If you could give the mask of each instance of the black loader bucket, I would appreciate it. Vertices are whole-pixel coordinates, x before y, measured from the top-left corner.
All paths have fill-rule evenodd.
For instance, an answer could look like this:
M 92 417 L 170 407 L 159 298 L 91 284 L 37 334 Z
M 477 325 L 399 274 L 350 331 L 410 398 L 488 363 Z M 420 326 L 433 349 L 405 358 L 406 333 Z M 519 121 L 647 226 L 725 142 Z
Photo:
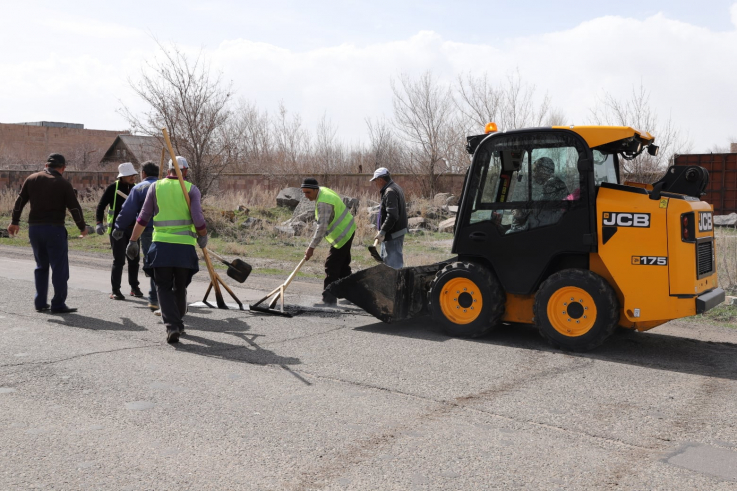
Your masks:
M 327 291 L 337 297 L 347 299 L 382 321 L 388 323 L 396 322 L 427 313 L 427 293 L 430 284 L 438 271 L 453 260 L 443 262 L 425 266 L 403 268 L 398 270 L 382 264 L 360 271 L 333 283 L 328 286 Z

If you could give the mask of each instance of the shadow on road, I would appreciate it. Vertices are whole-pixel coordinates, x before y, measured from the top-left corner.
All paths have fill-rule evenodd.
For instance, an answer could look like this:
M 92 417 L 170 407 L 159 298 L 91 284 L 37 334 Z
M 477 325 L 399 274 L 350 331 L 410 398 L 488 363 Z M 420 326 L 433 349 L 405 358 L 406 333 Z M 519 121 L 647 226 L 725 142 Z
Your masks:
M 260 346 L 256 341 L 262 335 L 249 332 L 251 327 L 241 318 L 236 317 L 219 320 L 194 316 L 187 316 L 185 320 L 186 335 L 180 338 L 180 342 L 170 346 L 180 351 L 237 362 L 260 365 L 274 365 L 279 366 L 307 385 L 312 385 L 303 378 L 288 368 L 289 365 L 300 365 L 302 361 L 298 358 L 281 356 Z M 209 332 L 232 336 L 238 341 L 232 344 L 197 335 Z
M 130 319 L 121 317 L 121 323 L 108 321 L 73 313 L 74 314 L 55 315 L 47 321 L 50 323 L 71 327 L 93 330 L 126 331 L 147 331 L 148 329 L 132 322 Z
M 588 353 L 565 353 L 572 356 L 682 373 L 737 380 L 737 344 L 725 342 L 714 342 L 661 334 L 654 332 L 618 331 L 600 347 Z M 485 337 L 474 339 L 464 339 L 465 342 L 473 342 L 498 346 L 549 352 L 561 352 L 547 345 L 534 326 L 522 324 L 502 325 Z M 442 334 L 438 324 L 426 317 L 422 317 L 389 325 L 379 322 L 354 329 L 359 331 L 439 342 L 443 342 L 455 339 Z

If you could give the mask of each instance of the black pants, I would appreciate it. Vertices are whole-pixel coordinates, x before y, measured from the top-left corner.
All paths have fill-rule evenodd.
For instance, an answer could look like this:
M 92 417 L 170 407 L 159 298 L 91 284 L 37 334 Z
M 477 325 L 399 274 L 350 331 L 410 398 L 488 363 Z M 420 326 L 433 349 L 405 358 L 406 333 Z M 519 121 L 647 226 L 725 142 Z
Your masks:
M 187 307 L 187 287 L 191 281 L 193 275 L 191 270 L 186 268 L 172 267 L 159 267 L 153 268 L 154 276 L 154 280 L 156 284 L 159 305 L 161 312 L 163 321 L 168 331 L 173 330 L 184 330 L 183 320 Z
M 133 261 L 126 257 L 126 249 L 131 237 L 133 229 L 130 228 L 124 231 L 124 235 L 117 241 L 110 235 L 110 241 L 114 258 L 111 273 L 111 283 L 113 292 L 121 289 L 121 285 L 123 270 L 127 260 L 128 268 L 128 281 L 131 288 L 139 286 L 138 274 L 140 259 L 138 255 Z
M 351 258 L 351 248 L 355 232 L 346 243 L 340 248 L 331 247 L 325 262 L 325 267 L 326 277 L 324 281 L 324 288 L 326 289 L 333 282 L 348 276 L 352 273 L 350 266 Z M 326 303 L 335 303 L 338 299 L 327 291 L 323 291 L 323 301 Z

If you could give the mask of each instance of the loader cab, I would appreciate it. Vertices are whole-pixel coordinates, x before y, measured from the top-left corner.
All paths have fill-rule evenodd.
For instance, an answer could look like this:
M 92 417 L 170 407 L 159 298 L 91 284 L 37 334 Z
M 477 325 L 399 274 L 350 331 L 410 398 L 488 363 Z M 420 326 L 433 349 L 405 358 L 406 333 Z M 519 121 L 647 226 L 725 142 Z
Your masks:
M 524 295 L 532 293 L 542 278 L 559 269 L 574 267 L 588 268 L 588 254 L 596 250 L 594 213 L 596 185 L 605 182 L 618 183 L 618 172 L 615 155 L 592 151 L 581 136 L 569 130 L 538 128 L 489 135 L 476 146 L 467 181 L 452 252 L 461 256 L 478 258 L 490 264 L 507 292 Z

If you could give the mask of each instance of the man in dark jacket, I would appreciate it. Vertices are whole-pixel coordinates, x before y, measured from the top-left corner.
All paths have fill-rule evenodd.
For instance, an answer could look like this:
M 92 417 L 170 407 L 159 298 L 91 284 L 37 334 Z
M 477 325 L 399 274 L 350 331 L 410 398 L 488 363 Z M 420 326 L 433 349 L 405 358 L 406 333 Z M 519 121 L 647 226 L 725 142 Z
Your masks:
M 405 197 L 402 188 L 392 180 L 389 171 L 383 167 L 376 170 L 371 180 L 381 195 L 381 203 L 380 212 L 377 218 L 377 235 L 373 238 L 382 243 L 381 254 L 384 259 L 384 263 L 393 268 L 398 269 L 403 267 L 403 244 L 404 236 L 407 232 L 407 217 Z
M 120 212 L 125 201 L 135 184 L 137 173 L 132 163 L 119 164 L 119 172 L 118 179 L 106 188 L 97 206 L 96 215 L 97 224 L 96 231 L 99 235 L 104 235 L 107 226 L 107 233 L 112 234 L 115 220 Z M 115 240 L 111 235 L 110 240 L 114 260 L 111 271 L 111 279 L 112 291 L 110 298 L 116 300 L 125 300 L 125 296 L 121 292 L 121 285 L 123 268 L 126 263 L 126 256 L 125 251 L 135 223 L 131 223 L 123 232 L 122 240 Z M 139 287 L 138 273 L 140 258 L 136 257 L 133 259 L 127 258 L 128 268 L 128 281 L 131 288 L 130 295 L 140 298 L 144 296 Z M 105 208 L 108 208 L 106 226 L 103 222 Z
M 17 234 L 22 211 L 26 203 L 30 201 L 29 228 L 29 237 L 36 261 L 35 278 L 36 293 L 34 301 L 37 312 L 48 311 L 61 314 L 75 312 L 77 308 L 70 308 L 66 305 L 67 283 L 69 275 L 67 231 L 65 225 L 65 215 L 68 208 L 82 236 L 87 236 L 87 231 L 82 210 L 76 197 L 71 183 L 62 177 L 66 165 L 64 157 L 60 154 L 52 154 L 47 158 L 46 170 L 31 175 L 24 182 L 20 193 L 15 203 L 8 231 L 11 236 Z M 54 293 L 50 306 L 47 302 L 49 275 L 49 267 L 51 267 Z
M 142 181 L 134 186 L 124 203 L 115 221 L 115 225 L 111 235 L 117 241 L 123 239 L 125 230 L 129 230 L 135 223 L 136 219 L 142 208 L 148 192 L 148 188 L 157 181 L 159 173 L 159 166 L 151 161 L 147 161 L 142 164 L 141 171 L 141 177 Z M 144 263 L 144 271 L 148 270 L 150 262 L 148 256 L 153 234 L 153 222 L 149 222 L 142 234 L 140 238 L 143 253 Z M 158 310 L 158 298 L 155 283 L 152 274 L 150 280 L 149 302 L 148 307 L 154 310 Z

